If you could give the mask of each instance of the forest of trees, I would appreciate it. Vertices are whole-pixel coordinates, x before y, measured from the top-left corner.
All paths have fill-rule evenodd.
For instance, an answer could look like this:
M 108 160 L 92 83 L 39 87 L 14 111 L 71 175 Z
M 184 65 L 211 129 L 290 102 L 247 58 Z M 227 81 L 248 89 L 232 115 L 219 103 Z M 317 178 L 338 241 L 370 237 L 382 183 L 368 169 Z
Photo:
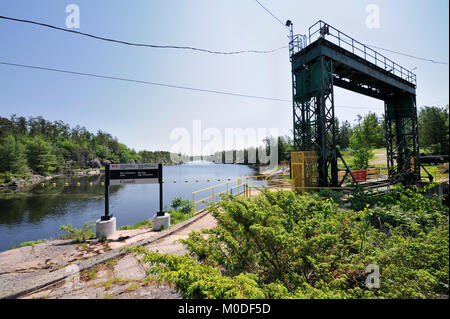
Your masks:
M 12 175 L 25 175 L 31 172 L 43 175 L 49 175 L 56 172 L 63 172 L 69 170 L 81 168 L 88 168 L 92 166 L 92 161 L 103 164 L 109 161 L 113 163 L 146 162 L 161 162 L 167 164 L 171 164 L 170 153 L 159 151 L 154 152 L 146 151 L 137 152 L 123 144 L 109 134 L 100 130 L 95 135 L 83 127 L 77 126 L 73 128 L 61 121 L 50 122 L 41 117 L 31 118 L 19 117 L 12 115 L 9 119 L 0 117 L 0 173 Z
M 137 152 L 123 144 L 109 134 L 100 130 L 95 135 L 83 127 L 77 126 L 72 128 L 67 124 L 61 121 L 50 122 L 40 117 L 28 118 L 12 115 L 9 119 L 0 117 L 0 174 L 7 175 L 17 175 L 33 173 L 44 175 L 80 168 L 89 168 L 93 160 L 103 164 L 109 161 L 113 163 L 145 162 L 171 164 L 171 153 L 163 151 L 143 151 Z M 336 143 L 341 150 L 349 150 L 354 157 L 353 166 L 364 169 L 373 155 L 372 150 L 385 147 L 385 137 L 384 118 L 380 118 L 374 113 L 369 113 L 363 117 L 358 115 L 357 122 L 353 127 L 348 121 L 341 122 L 336 117 Z M 445 108 L 433 107 L 425 107 L 420 109 L 418 114 L 419 130 L 419 142 L 422 153 L 444 155 L 449 153 L 449 112 L 448 104 Z M 293 139 L 289 136 L 279 136 L 278 141 L 278 162 L 290 161 L 290 154 L 293 150 Z M 261 150 L 256 149 L 242 150 L 243 158 L 238 157 L 236 151 L 233 151 L 233 159 L 238 162 L 249 163 L 248 154 L 256 154 L 256 163 L 260 165 L 258 152 L 264 151 L 269 155 L 270 146 L 274 142 L 273 138 L 266 138 Z M 219 152 L 214 155 L 225 163 L 225 152 Z M 254 163 L 254 159 L 250 157 L 250 163 Z

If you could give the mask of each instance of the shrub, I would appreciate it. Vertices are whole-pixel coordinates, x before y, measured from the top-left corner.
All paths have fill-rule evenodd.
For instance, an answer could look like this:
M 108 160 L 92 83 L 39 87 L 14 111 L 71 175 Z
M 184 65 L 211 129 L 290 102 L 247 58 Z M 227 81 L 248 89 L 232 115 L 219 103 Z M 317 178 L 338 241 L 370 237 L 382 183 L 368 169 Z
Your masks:
M 332 199 L 334 202 L 340 205 L 343 203 L 342 199 L 344 196 L 345 195 L 341 192 L 335 191 L 328 189 L 321 189 L 318 194 L 319 194 L 319 196 Z
M 89 225 L 89 222 L 85 222 L 87 223 L 84 223 L 82 228 L 78 229 L 73 227 L 71 224 L 60 226 L 60 230 L 66 231 L 67 234 L 63 235 L 62 238 L 65 239 L 74 239 L 77 243 L 81 243 L 86 241 L 88 239 L 94 238 L 95 236 L 95 231 L 90 229 L 96 225 L 94 224 Z
M 220 203 L 218 208 L 209 208 L 219 224 L 215 229 L 192 232 L 187 239 L 181 240 L 190 254 L 183 256 L 164 255 L 148 251 L 143 247 L 133 248 L 136 254 L 142 255 L 145 261 L 153 265 L 149 270 L 149 274 L 158 274 L 161 279 L 174 283 L 178 291 L 186 297 L 195 298 L 435 298 L 448 295 L 449 267 L 448 226 L 448 208 L 438 204 L 432 199 L 417 200 L 409 190 L 399 189 L 358 212 L 341 209 L 329 199 L 325 200 L 316 194 L 300 196 L 292 192 L 264 192 L 255 198 L 227 197 Z M 369 289 L 366 285 L 365 269 L 370 263 L 380 266 L 380 289 Z
M 176 210 L 184 214 L 190 214 L 192 211 L 192 203 L 188 200 L 183 200 L 182 198 L 178 197 L 177 197 L 172 200 L 171 207 L 174 209 L 172 210 Z

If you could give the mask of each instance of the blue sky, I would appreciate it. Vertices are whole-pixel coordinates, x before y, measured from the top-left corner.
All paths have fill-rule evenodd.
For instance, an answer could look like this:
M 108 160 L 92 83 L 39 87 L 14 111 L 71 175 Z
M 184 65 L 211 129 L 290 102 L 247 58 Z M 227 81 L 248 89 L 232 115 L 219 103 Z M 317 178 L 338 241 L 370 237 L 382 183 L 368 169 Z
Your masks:
M 201 120 L 203 128 L 214 127 L 224 132 L 225 128 L 277 128 L 281 134 L 288 134 L 292 128 L 292 104 L 196 92 L 26 69 L 0 65 L 0 116 L 7 117 L 14 113 L 20 116 L 42 116 L 49 120 L 62 120 L 72 126 L 81 125 L 94 132 L 100 129 L 109 132 L 123 143 L 136 149 L 169 150 L 175 142 L 170 140 L 171 131 L 180 126 L 192 131 L 193 120 Z M 156 82 L 285 99 L 291 99 L 291 74 L 287 49 L 264 55 L 250 54 L 224 56 L 188 51 L 152 49 L 119 45 L 40 27 L 0 19 L 0 61 L 72 70 Z M 103 0 L 45 0 L 37 1 L 15 0 L 1 0 L 0 15 L 32 20 L 64 27 L 67 15 L 64 8 L 72 2 L 80 7 L 80 31 L 125 41 L 198 47 L 213 50 L 231 51 L 248 49 L 267 50 L 287 45 L 287 30 L 252 0 L 159 0 L 109 1 Z M 368 1 L 354 0 L 337 1 L 259 0 L 283 21 L 290 19 L 294 24 L 294 33 L 305 33 L 319 18 L 364 43 L 439 61 L 449 62 L 449 4 L 447 0 Z M 380 52 L 408 69 L 417 68 L 417 106 L 433 104 L 442 106 L 448 103 L 449 72 L 448 65 L 430 63 L 391 53 Z M 336 114 L 339 119 L 354 122 L 356 115 L 373 111 L 380 115 L 383 111 L 383 102 L 336 88 L 335 94 Z M 380 8 L 380 29 L 366 28 L 366 5 L 374 3 Z

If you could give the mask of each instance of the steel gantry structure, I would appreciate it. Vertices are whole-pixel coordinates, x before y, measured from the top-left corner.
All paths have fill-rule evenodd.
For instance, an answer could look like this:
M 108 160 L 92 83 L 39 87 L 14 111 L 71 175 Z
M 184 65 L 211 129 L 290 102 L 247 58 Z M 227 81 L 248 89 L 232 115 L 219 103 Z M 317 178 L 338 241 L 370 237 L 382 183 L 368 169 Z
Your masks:
M 336 187 L 342 185 L 344 178 L 338 181 L 338 158 L 341 158 L 349 173 L 352 174 L 336 147 L 334 85 L 339 87 L 385 101 L 385 127 L 388 171 L 390 183 L 402 182 L 409 185 L 420 179 L 417 114 L 416 103 L 416 75 L 372 49 L 341 32 L 323 21 L 319 21 L 309 28 L 308 35 L 293 35 L 293 25 L 289 20 L 286 25 L 291 28 L 291 33 L 289 49 L 292 68 L 294 149 L 298 151 L 316 151 L 318 156 L 317 177 L 318 187 Z

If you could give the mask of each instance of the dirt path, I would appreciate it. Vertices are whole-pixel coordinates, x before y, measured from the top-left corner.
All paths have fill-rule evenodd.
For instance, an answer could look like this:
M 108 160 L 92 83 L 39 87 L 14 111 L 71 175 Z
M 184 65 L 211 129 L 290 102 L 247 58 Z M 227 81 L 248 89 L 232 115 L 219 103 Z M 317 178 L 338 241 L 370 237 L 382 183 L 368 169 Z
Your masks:
M 387 156 L 386 149 L 377 149 L 373 151 L 375 156 L 374 159 L 370 161 L 370 164 L 373 165 L 386 164 L 387 162 Z

